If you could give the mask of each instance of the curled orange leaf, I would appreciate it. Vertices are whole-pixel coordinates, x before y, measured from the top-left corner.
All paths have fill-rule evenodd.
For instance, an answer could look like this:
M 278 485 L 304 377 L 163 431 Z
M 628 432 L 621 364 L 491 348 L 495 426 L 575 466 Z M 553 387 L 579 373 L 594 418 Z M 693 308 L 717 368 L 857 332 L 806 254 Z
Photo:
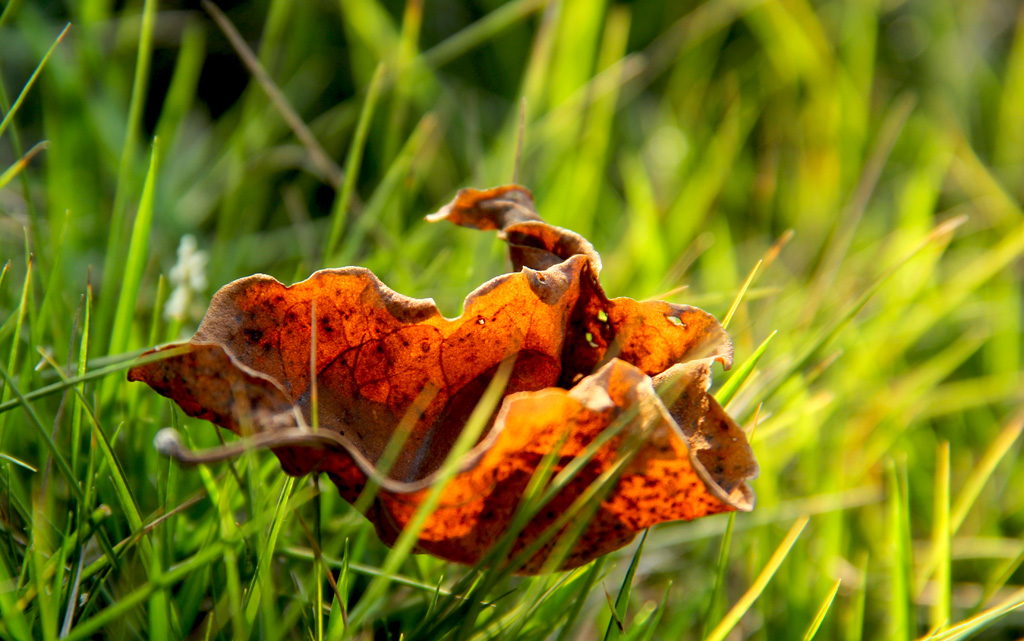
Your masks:
M 322 270 L 292 287 L 260 274 L 225 285 L 215 296 L 194 338 L 167 358 L 137 365 L 128 374 L 177 402 L 188 415 L 205 419 L 273 448 L 287 474 L 327 473 L 346 500 L 354 503 L 372 477 L 381 487 L 366 513 L 386 543 L 393 543 L 426 498 L 439 470 L 499 366 L 512 362 L 504 397 L 476 446 L 459 463 L 459 472 L 444 488 L 437 507 L 419 533 L 418 550 L 460 563 L 476 563 L 504 535 L 520 506 L 520 499 L 542 459 L 550 453 L 555 476 L 590 449 L 585 463 L 529 520 L 513 542 L 511 553 L 527 553 L 519 572 L 540 572 L 559 538 L 551 533 L 565 525 L 560 516 L 602 478 L 607 487 L 585 530 L 555 559 L 559 567 L 572 568 L 625 545 L 640 531 L 657 523 L 753 507 L 753 496 L 746 482 L 757 475 L 757 466 L 742 431 L 707 392 L 713 362 L 730 367 L 733 347 L 725 331 L 711 315 L 694 307 L 607 297 L 599 283 L 600 257 L 586 238 L 542 221 L 526 188 L 509 186 L 484 191 L 462 190 L 453 202 L 427 218 L 498 233 L 508 244 L 515 272 L 496 277 L 469 294 L 460 318 L 444 319 L 431 300 L 410 299 L 389 289 L 368 270 L 356 267 Z M 402 446 L 385 470 L 381 464 L 387 446 L 398 437 Z M 314 386 L 318 400 L 317 431 L 311 430 Z

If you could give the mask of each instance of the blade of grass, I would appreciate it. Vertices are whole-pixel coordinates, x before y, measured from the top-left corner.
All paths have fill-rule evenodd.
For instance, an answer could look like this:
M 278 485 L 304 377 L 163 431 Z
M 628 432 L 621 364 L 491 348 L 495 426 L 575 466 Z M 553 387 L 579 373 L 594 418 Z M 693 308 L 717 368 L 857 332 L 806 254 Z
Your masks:
M 122 279 L 125 257 L 123 252 L 125 229 L 128 224 L 127 209 L 132 175 L 136 168 L 136 152 L 146 101 L 152 52 L 157 0 L 144 0 L 139 35 L 139 39 L 124 137 L 115 186 L 113 207 L 103 268 L 100 294 L 104 297 L 99 308 L 99 326 L 108 327 L 111 321 L 110 315 L 115 312 L 114 299 L 119 307 L 126 293 L 122 289 L 120 297 L 114 295 L 117 281 Z M 137 220 L 135 226 L 140 226 Z
M 479 571 L 484 572 L 471 588 L 461 581 L 455 585 L 454 592 L 472 589 L 474 594 L 488 595 L 508 578 L 509 566 L 497 571 L 487 571 L 488 568 L 501 567 L 511 554 L 519 534 L 546 503 L 547 499 L 539 498 L 545 492 L 551 493 L 549 485 L 554 471 L 554 466 L 567 433 L 541 460 L 525 489 L 511 521 L 496 544 L 474 565 L 473 570 L 466 578 L 472 577 Z M 475 599 L 464 604 L 460 603 L 454 616 L 462 619 L 458 638 L 470 638 L 481 610 L 481 604 Z M 529 617 L 520 615 L 514 620 L 511 631 L 505 630 L 506 637 L 518 635 L 526 625 Z M 535 602 L 541 588 L 534 582 L 520 601 L 524 603 Z M 454 602 L 450 598 L 445 606 L 446 614 L 453 614 L 448 608 Z M 560 482 L 556 480 L 551 486 L 558 486 Z
M 346 568 L 352 572 L 371 577 L 380 577 L 385 576 L 380 568 L 366 564 L 356 563 L 349 561 L 346 566 L 345 560 L 332 557 L 328 555 L 322 555 L 324 562 L 328 567 L 340 569 Z M 440 595 L 460 597 L 449 590 L 403 575 L 391 575 L 391 581 L 398 585 L 417 589 L 430 593 L 437 591 Z M 278 553 L 286 557 L 311 562 L 315 560 L 316 556 L 313 550 L 294 546 L 290 546 L 279 549 Z M 339 580 L 339 586 L 343 583 Z
M 171 605 L 170 595 L 166 589 L 157 586 L 149 597 L 147 606 L 148 614 L 148 633 L 150 641 L 168 641 L 172 632 L 169 612 Z M 162 553 L 162 542 L 161 537 L 152 537 L 153 554 L 147 572 L 147 576 L 158 579 L 163 573 L 161 557 Z M 180 634 L 175 634 L 173 638 L 180 638 Z
M 53 545 L 50 539 L 51 528 L 37 525 L 30 533 L 32 544 L 28 553 L 31 563 L 31 579 L 38 595 L 37 604 L 40 619 L 39 627 L 43 641 L 56 641 L 57 607 L 55 591 L 56 586 L 51 582 L 55 578 L 46 575 L 43 568 L 46 559 L 52 556 Z M 36 492 L 33 498 L 33 523 L 43 524 L 50 519 L 46 511 L 46 496 Z
M 125 515 L 130 527 L 134 530 L 142 529 L 143 523 L 137 501 L 133 494 L 125 472 L 113 449 L 110 441 L 101 426 L 98 418 L 92 407 L 87 401 L 81 389 L 72 386 L 70 388 L 76 395 L 92 421 L 94 433 L 98 447 L 102 452 L 122 511 Z M 41 355 L 58 373 L 62 378 L 66 377 L 58 364 L 47 354 L 40 349 Z M 149 552 L 148 545 L 143 545 L 144 560 L 148 560 Z
M 1010 450 L 1024 429 L 1024 412 L 1018 412 L 999 433 L 977 464 L 973 466 L 952 507 L 950 516 L 952 533 L 957 532 L 963 523 L 982 490 L 999 463 Z
M 45 150 L 49 147 L 49 142 L 42 141 L 31 148 L 16 162 L 12 165 L 0 175 L 0 191 L 26 167 L 37 154 Z
M 7 454 L 0 452 L 0 459 L 5 460 L 12 463 L 17 465 L 29 471 L 35 473 L 39 470 L 26 462 Z
M 863 641 L 865 607 L 867 598 L 868 582 L 869 556 L 865 551 L 855 566 L 857 570 L 858 584 L 847 609 L 843 629 L 846 641 Z
M 728 567 L 728 558 L 731 547 L 732 536 L 735 523 L 736 513 L 730 512 L 720 548 L 716 567 L 715 578 L 701 630 L 701 638 L 706 637 L 711 625 L 718 622 L 721 597 L 724 588 L 726 571 Z
M 428 113 L 419 123 L 407 140 L 395 161 L 391 164 L 375 191 L 373 196 L 352 226 L 338 254 L 340 264 L 350 264 L 354 262 L 360 249 L 364 249 L 366 236 L 378 225 L 392 194 L 400 188 L 401 181 L 405 180 L 414 161 L 425 149 L 437 126 L 437 118 Z
M 546 6 L 551 0 L 514 0 L 500 6 L 480 19 L 442 41 L 421 55 L 421 59 L 428 65 L 434 68 L 440 68 L 469 51 L 482 45 L 499 33 L 516 23 L 528 17 L 534 12 Z
M 1017 556 L 1003 564 L 990 580 L 986 582 L 984 592 L 975 609 L 973 614 L 977 614 L 984 605 L 990 602 L 996 592 L 1008 583 L 1016 571 L 1024 562 L 1024 544 L 1022 544 L 1021 551 Z
M 802 516 L 793 525 L 783 540 L 772 555 L 749 589 L 726 614 L 720 622 L 705 639 L 705 641 L 723 641 L 761 594 L 787 556 L 809 521 L 809 516 Z
M 249 588 L 246 592 L 243 605 L 246 621 L 250 627 L 254 624 L 258 608 L 262 605 L 261 597 L 264 591 L 264 581 L 268 581 L 271 574 L 271 564 L 275 555 L 278 541 L 285 518 L 285 510 L 295 482 L 295 477 L 288 476 L 282 486 L 271 523 L 271 528 L 266 540 L 261 548 L 257 565 L 257 569 L 250 582 Z
M 415 67 L 422 66 L 418 56 L 423 17 L 424 0 L 406 0 L 397 47 L 392 58 L 394 69 L 391 100 L 387 110 L 389 116 L 385 131 L 382 157 L 387 165 L 395 156 L 410 109 L 410 103 L 416 88 L 422 86 L 415 74 L 411 73 Z
M 17 98 L 0 122 L 0 137 L 4 132 L 13 120 L 28 93 L 36 81 L 47 62 L 70 28 L 71 24 L 67 23 L 45 54 L 23 87 Z
M 134 366 L 167 358 L 184 353 L 185 347 L 181 349 L 168 349 L 157 353 L 139 357 L 137 351 L 118 356 L 124 358 L 121 362 L 84 373 L 80 376 L 66 377 L 58 382 L 35 389 L 23 395 L 24 401 L 35 401 L 49 395 L 61 392 L 72 386 L 107 377 L 111 374 L 126 370 Z M 16 399 L 0 403 L 0 414 L 4 413 L 17 408 L 21 405 L 22 401 Z M 94 362 L 101 360 L 97 358 Z
M 948 516 L 950 536 L 956 535 L 971 508 L 999 463 L 1012 449 L 1013 444 L 1024 430 L 1024 412 L 1018 412 L 1004 427 L 990 445 L 977 464 L 973 466 L 967 479 L 963 484 Z M 923 589 L 925 584 L 931 577 L 940 562 L 939 552 L 944 548 L 937 548 L 931 550 L 924 566 L 918 575 L 916 584 L 919 590 Z
M 34 260 L 30 254 L 26 266 L 26 273 L 15 321 L 14 330 L 8 362 L 9 371 L 17 371 L 17 367 L 22 330 L 28 313 L 29 304 L 28 300 L 31 289 L 31 283 Z M 6 401 L 9 396 L 8 381 L 6 375 L 0 382 L 0 401 Z M 0 447 L 4 446 L 7 417 L 3 415 L 0 419 Z M 0 408 L 5 404 L 0 402 Z
M 1024 607 L 1024 589 L 1020 589 L 1014 593 L 1002 603 L 986 610 L 980 614 L 962 621 L 928 638 L 935 641 L 957 641 L 965 639 L 999 619 L 1009 612 Z
M 85 295 L 82 296 L 82 305 L 84 309 L 84 315 L 76 375 L 81 378 L 85 373 L 87 365 L 91 322 L 92 292 L 91 283 L 87 282 Z M 81 431 L 82 413 L 84 405 L 82 401 L 85 391 L 84 382 L 79 385 L 79 393 L 76 398 L 72 412 L 71 439 L 71 467 L 77 478 L 79 467 L 79 455 L 81 439 Z M 79 510 L 79 519 L 81 519 L 81 510 Z
M 724 407 L 731 401 L 752 372 L 772 341 L 779 332 L 776 330 L 766 338 L 750 357 L 741 364 L 727 381 L 722 386 L 715 395 L 715 399 Z
M 330 214 L 330 229 L 324 249 L 324 260 L 329 261 L 337 249 L 342 236 L 359 172 L 369 130 L 379 96 L 386 67 L 382 63 L 377 66 L 368 89 L 346 160 L 344 181 Z
M 187 23 L 181 36 L 180 46 L 174 69 L 163 105 L 155 129 L 155 137 L 165 142 L 160 148 L 165 155 L 174 148 L 175 139 L 189 110 L 196 98 L 199 79 L 204 61 L 206 35 L 204 26 L 197 23 Z
M 633 581 L 649 530 L 645 529 L 622 583 L 614 604 L 614 618 L 621 622 L 625 620 L 627 608 L 628 608 Z M 606 641 L 611 641 L 619 639 L 621 633 L 620 629 L 610 621 L 604 637 Z
M 130 343 L 132 325 L 135 317 L 139 289 L 148 256 L 149 238 L 153 222 L 156 181 L 159 168 L 159 141 L 154 138 L 151 153 L 151 157 L 138 212 L 135 218 L 121 285 L 111 336 L 109 340 L 109 351 L 116 353 L 125 351 Z M 104 385 L 102 398 L 109 399 L 121 382 L 115 379 L 109 379 Z
M 948 441 L 941 441 L 938 446 L 936 456 L 932 542 L 933 555 L 937 560 L 934 597 L 929 620 L 930 626 L 935 629 L 940 629 L 951 620 L 951 557 L 950 540 L 951 536 L 950 517 L 950 445 Z
M 764 260 L 760 258 L 752 269 L 743 285 L 737 294 L 734 300 L 722 322 L 722 328 L 727 329 L 735 313 L 739 307 Z
M 212 17 L 229 41 L 249 71 L 263 89 L 270 101 L 308 153 L 311 162 L 321 174 L 324 179 L 336 189 L 342 188 L 344 172 L 331 158 L 279 88 L 234 26 L 223 12 L 209 0 L 202 0 L 201 5 Z
M 802 641 L 811 641 L 816 635 L 820 627 L 829 611 L 840 586 L 841 580 L 837 579 L 834 583 L 832 588 L 822 604 L 804 636 Z
M 602 556 L 595 560 L 591 565 L 582 581 L 576 597 L 573 601 L 556 641 L 566 641 L 572 631 L 586 601 L 593 587 L 602 573 L 608 557 Z
M 6 5 L 0 15 L 0 27 L 3 27 L 20 6 L 22 0 L 10 0 Z
M 649 619 L 640 626 L 634 624 L 628 641 L 649 641 L 654 638 L 654 635 L 667 609 L 668 602 L 670 591 L 673 585 L 671 581 L 666 587 L 662 598 Z
M 890 589 L 886 638 L 894 640 L 905 640 L 911 638 L 913 606 L 910 593 L 912 564 L 909 536 L 909 519 L 905 469 L 890 460 L 886 466 L 886 479 L 888 498 L 887 504 L 886 524 L 890 561 L 889 577 Z

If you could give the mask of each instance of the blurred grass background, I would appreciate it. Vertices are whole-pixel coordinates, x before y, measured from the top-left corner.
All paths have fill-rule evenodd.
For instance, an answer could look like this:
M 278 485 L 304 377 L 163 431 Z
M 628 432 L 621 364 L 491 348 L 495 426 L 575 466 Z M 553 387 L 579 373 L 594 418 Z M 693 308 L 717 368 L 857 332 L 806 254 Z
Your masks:
M 0 634 L 4 639 L 123 638 L 801 639 L 1020 638 L 1024 574 L 1024 469 L 1020 459 L 1024 193 L 1024 5 L 1006 0 L 714 0 L 704 3 L 670 0 L 350 0 L 222 2 L 220 6 L 247 54 L 193 1 L 7 1 L 0 16 L 0 486 Z M 462 187 L 503 185 L 513 177 L 522 99 L 526 138 L 516 180 L 533 190 L 542 216 L 591 238 L 604 260 L 608 294 L 696 304 L 722 317 L 762 260 L 730 325 L 739 364 L 778 331 L 727 407 L 753 435 L 761 470 L 754 513 L 655 527 L 637 558 L 634 547 L 569 575 L 505 580 L 469 595 L 494 605 L 472 608 L 445 594 L 467 570 L 424 557 L 402 557 L 381 598 L 367 602 L 387 555 L 371 527 L 325 486 L 286 478 L 268 453 L 193 471 L 170 466 L 150 445 L 157 428 L 178 425 L 197 446 L 218 443 L 213 427 L 183 416 L 150 390 L 124 383 L 123 370 L 139 349 L 189 335 L 215 288 L 258 270 L 290 283 L 321 267 L 363 264 L 402 294 L 432 298 L 451 317 L 474 286 L 506 269 L 503 246 L 493 236 L 421 221 Z M 166 314 L 179 242 L 187 234 L 208 257 L 204 277 Z M 345 621 L 323 566 L 330 567 L 354 620 Z M 316 529 L 325 561 L 316 561 L 305 524 Z

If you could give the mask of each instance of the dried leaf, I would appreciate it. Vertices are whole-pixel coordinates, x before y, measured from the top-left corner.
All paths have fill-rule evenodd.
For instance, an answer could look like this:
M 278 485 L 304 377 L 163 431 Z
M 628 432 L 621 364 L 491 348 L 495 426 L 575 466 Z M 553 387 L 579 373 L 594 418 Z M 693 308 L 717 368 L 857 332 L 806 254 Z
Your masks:
M 523 530 L 514 549 L 526 548 L 592 482 L 617 464 L 623 443 L 642 436 L 643 442 L 560 567 L 571 568 L 627 544 L 638 532 L 654 524 L 754 506 L 747 480 L 756 476 L 757 466 L 743 433 L 707 392 L 713 361 L 731 366 L 733 346 L 715 318 L 696 307 L 608 298 L 599 284 L 600 258 L 585 238 L 542 221 L 526 188 L 509 186 L 484 191 L 464 190 L 447 206 L 427 219 L 495 231 L 508 242 L 515 271 L 490 280 L 468 296 L 460 318 L 444 319 L 432 301 L 407 298 L 389 289 L 365 268 L 351 267 L 321 271 L 288 288 L 269 276 L 255 275 L 230 283 L 216 294 L 186 353 L 136 366 L 128 374 L 177 402 L 188 415 L 208 420 L 241 435 L 281 435 L 269 440 L 287 474 L 328 473 L 345 499 L 353 503 L 372 476 L 383 488 L 367 513 L 385 542 L 392 543 L 409 521 L 501 362 L 515 360 L 503 401 L 485 435 L 463 461 L 419 537 L 419 551 L 461 563 L 475 563 L 505 532 L 534 470 L 546 453 L 559 446 L 556 473 L 615 422 L 626 424 Z M 400 454 L 385 474 L 376 466 L 400 425 L 409 427 Z M 316 329 L 315 362 L 319 434 L 311 434 L 311 347 L 314 300 Z M 553 541 L 519 571 L 539 572 Z M 666 406 L 655 392 L 655 384 L 672 400 Z

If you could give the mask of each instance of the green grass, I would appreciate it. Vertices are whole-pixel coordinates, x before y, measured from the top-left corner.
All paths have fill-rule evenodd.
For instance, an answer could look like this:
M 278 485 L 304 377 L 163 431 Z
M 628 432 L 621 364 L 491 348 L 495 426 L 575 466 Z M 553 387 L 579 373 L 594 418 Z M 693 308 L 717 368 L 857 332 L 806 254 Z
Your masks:
M 422 639 L 1015 639 L 1024 635 L 1024 467 L 1020 461 L 1024 303 L 1024 12 L 1011 0 L 822 0 L 601 1 L 581 0 L 340 0 L 336 3 L 269 0 L 225 8 L 226 20 L 152 0 L 32 3 L 6 0 L 0 23 L 0 639 Z M 140 350 L 191 334 L 197 316 L 165 317 L 179 239 L 190 233 L 209 257 L 200 305 L 225 282 L 259 271 L 293 282 L 322 267 L 363 264 L 404 295 L 434 298 L 449 317 L 473 287 L 506 269 L 503 245 L 490 235 L 422 221 L 461 188 L 501 185 L 513 177 L 534 191 L 543 217 L 589 236 L 604 259 L 603 281 L 611 295 L 697 304 L 729 321 L 738 365 L 716 379 L 715 393 L 749 430 L 761 469 L 754 512 L 656 526 L 642 542 L 572 572 L 530 578 L 462 567 L 411 554 L 411 533 L 390 550 L 325 479 L 287 478 L 270 452 L 197 468 L 178 468 L 156 453 L 151 440 L 160 427 L 175 426 L 192 447 L 215 447 L 219 434 L 141 386 L 125 383 L 124 372 Z M 517 528 L 545 495 L 568 479 L 545 470 L 528 490 Z M 237 80 L 240 96 L 228 105 L 206 103 Z M 578 527 L 590 508 L 584 499 L 565 520 Z M 515 164 L 521 109 L 526 116 L 521 161 Z

